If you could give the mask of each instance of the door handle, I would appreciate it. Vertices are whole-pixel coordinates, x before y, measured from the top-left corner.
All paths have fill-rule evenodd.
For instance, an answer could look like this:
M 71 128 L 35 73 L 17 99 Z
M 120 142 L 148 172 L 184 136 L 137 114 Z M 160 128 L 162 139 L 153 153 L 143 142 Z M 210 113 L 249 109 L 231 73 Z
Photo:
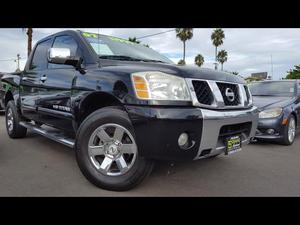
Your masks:
M 47 76 L 46 75 L 42 75 L 40 79 L 43 83 L 44 82 L 47 80 Z

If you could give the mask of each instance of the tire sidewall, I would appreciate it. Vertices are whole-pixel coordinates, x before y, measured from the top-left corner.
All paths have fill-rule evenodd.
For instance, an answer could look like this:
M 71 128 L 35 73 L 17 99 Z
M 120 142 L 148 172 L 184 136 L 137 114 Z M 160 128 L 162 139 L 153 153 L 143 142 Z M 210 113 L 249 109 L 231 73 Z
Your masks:
M 15 130 L 18 124 L 18 118 L 15 105 L 13 101 L 9 101 L 7 105 L 5 113 L 6 125 L 6 129 L 9 136 L 14 136 Z M 9 132 L 7 121 L 7 116 L 9 109 L 11 109 L 13 116 L 13 129 L 10 131 Z
M 293 140 L 291 143 L 288 137 L 288 133 L 291 120 L 291 118 L 293 118 L 296 124 L 296 122 L 295 117 L 291 114 L 289 117 L 288 121 L 289 121 L 287 126 L 285 126 L 284 133 L 284 140 L 283 140 L 286 145 L 291 145 L 293 144 L 295 140 L 295 135 Z

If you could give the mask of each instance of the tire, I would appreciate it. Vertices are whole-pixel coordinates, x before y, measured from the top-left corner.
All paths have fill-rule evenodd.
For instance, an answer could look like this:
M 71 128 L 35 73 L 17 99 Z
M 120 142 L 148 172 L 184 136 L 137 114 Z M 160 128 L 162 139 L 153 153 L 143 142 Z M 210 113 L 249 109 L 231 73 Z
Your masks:
M 21 138 L 26 136 L 27 130 L 24 126 L 23 128 L 19 123 L 20 121 L 20 117 L 14 102 L 12 99 L 11 101 L 9 101 L 6 107 L 5 117 L 6 119 L 6 127 L 9 137 L 14 138 Z
M 283 140 L 282 138 L 281 144 L 285 145 L 289 146 L 287 145 L 292 145 L 295 139 L 296 131 L 296 120 L 294 116 L 294 115 L 291 114 L 288 119 L 288 124 L 289 125 L 285 126 L 283 136 Z M 294 133 L 290 138 L 288 133 L 292 131 L 289 129 L 293 129 L 294 127 Z
M 105 107 L 94 112 L 85 119 L 80 126 L 77 133 L 75 146 L 76 154 L 76 159 L 80 169 L 84 176 L 93 184 L 103 189 L 115 191 L 125 191 L 131 189 L 137 185 L 152 172 L 153 165 L 153 161 L 142 157 L 138 154 L 138 149 L 135 143 L 135 137 L 133 128 L 130 120 L 126 112 L 115 107 Z M 112 142 L 108 137 L 116 137 L 117 129 L 124 134 L 120 134 L 121 138 L 117 138 L 114 140 L 121 140 L 116 145 L 116 141 Z M 99 155 L 94 154 L 91 146 L 97 149 L 94 145 L 99 146 L 104 146 L 99 154 Z M 131 146 L 129 149 L 130 153 L 125 153 L 125 142 L 130 142 L 126 147 Z M 124 161 L 127 166 L 127 168 L 119 162 Z M 111 157 L 116 157 L 112 161 Z M 105 160 L 110 163 L 105 164 Z M 109 136 L 104 135 L 105 132 Z M 121 160 L 121 153 L 123 160 Z M 103 165 L 109 165 L 106 167 Z

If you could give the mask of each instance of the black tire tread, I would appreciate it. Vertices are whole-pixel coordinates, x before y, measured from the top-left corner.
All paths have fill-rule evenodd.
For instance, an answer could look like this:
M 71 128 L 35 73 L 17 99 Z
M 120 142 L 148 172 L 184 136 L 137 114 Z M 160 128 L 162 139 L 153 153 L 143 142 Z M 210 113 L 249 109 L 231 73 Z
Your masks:
M 13 115 L 14 119 L 13 129 L 12 132 L 9 132 L 7 125 L 7 122 L 6 125 L 8 135 L 12 138 L 21 138 L 25 137 L 27 133 L 27 129 L 19 124 L 20 120 L 21 122 L 20 116 L 15 105 L 14 101 L 12 100 L 10 101 L 9 101 L 6 107 L 6 116 L 7 114 L 8 108 L 11 108 L 12 110 Z

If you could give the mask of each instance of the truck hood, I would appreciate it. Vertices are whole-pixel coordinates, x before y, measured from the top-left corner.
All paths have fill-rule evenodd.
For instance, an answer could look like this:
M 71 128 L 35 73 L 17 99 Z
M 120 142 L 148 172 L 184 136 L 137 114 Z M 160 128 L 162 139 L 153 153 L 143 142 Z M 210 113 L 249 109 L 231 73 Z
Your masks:
M 158 71 L 173 75 L 178 76 L 185 78 L 190 78 L 210 80 L 216 80 L 229 82 L 240 83 L 244 84 L 245 83 L 244 79 L 238 76 L 223 72 L 210 69 L 195 67 L 197 66 L 183 66 L 174 64 L 160 63 L 139 62 L 129 61 L 131 62 L 126 61 L 110 60 L 101 60 L 100 63 L 101 67 L 103 67 L 108 70 L 115 70 L 130 73 L 149 71 Z
M 294 97 L 289 97 L 271 96 L 253 96 L 253 104 L 258 107 L 258 108 L 260 111 L 271 108 L 280 107 L 284 107 L 292 103 L 294 99 Z

